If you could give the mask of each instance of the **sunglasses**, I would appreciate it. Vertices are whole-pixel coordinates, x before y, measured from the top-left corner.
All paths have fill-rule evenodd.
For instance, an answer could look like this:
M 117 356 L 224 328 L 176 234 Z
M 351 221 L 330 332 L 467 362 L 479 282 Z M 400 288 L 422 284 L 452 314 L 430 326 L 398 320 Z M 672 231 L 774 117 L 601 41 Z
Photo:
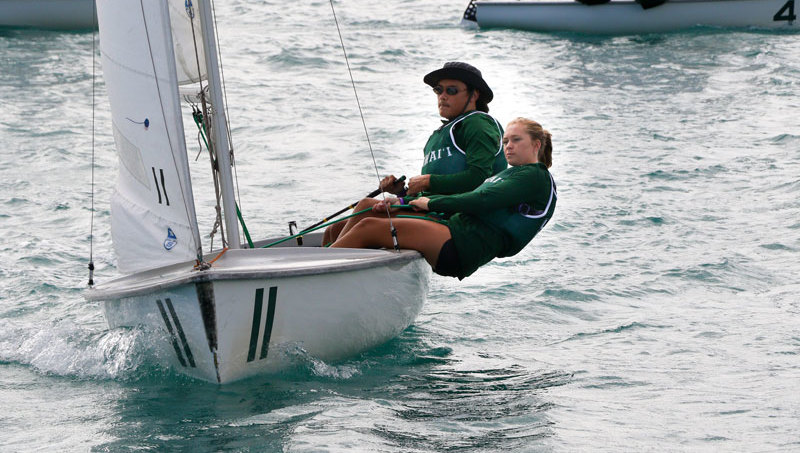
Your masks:
M 465 90 L 459 90 L 459 88 L 455 86 L 449 86 L 445 88 L 440 85 L 436 85 L 433 89 L 434 92 L 437 96 L 441 94 L 446 92 L 447 95 L 452 96 L 456 95 L 461 91 L 467 91 Z

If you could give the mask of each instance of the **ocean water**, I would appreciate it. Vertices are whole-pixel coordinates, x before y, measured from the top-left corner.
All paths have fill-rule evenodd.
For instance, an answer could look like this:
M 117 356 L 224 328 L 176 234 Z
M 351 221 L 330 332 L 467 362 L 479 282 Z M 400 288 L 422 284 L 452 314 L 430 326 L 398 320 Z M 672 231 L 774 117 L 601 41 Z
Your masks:
M 117 166 L 100 64 L 92 59 L 94 33 L 0 30 L 0 137 L 4 146 L 0 174 L 0 451 L 378 451 L 383 452 L 800 451 L 800 200 L 800 34 L 705 28 L 660 35 L 601 37 L 467 29 L 457 26 L 466 1 L 342 1 L 335 5 L 380 174 L 418 174 L 424 141 L 438 123 L 434 98 L 421 76 L 449 60 L 466 60 L 479 67 L 496 94 L 490 110 L 503 124 L 520 115 L 536 119 L 553 133 L 555 175 L 560 197 L 554 220 L 520 255 L 492 262 L 464 281 L 434 276 L 428 300 L 415 324 L 392 342 L 344 362 L 326 363 L 298 352 L 292 369 L 221 387 L 185 378 L 160 362 L 153 339 L 137 329 L 107 329 L 100 304 L 83 301 L 90 251 L 96 261 L 98 282 L 116 276 L 109 231 L 109 202 Z M 254 237 L 285 234 L 287 221 L 310 224 L 369 193 L 377 180 L 328 2 L 231 1 L 216 5 L 242 209 Z M 196 189 L 202 233 L 210 232 L 212 215 L 210 190 Z M 191 164 L 197 188 L 207 183 L 208 164 L 202 157 Z M 91 223 L 93 158 L 95 217 Z M 196 137 L 188 136 L 189 148 L 196 152 Z

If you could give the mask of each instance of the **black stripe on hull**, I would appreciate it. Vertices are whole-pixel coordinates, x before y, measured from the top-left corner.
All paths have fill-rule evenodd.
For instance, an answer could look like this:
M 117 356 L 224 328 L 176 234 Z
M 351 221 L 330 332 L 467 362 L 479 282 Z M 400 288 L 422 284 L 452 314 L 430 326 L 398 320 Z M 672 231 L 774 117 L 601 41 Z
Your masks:
M 166 297 L 165 301 L 170 314 L 165 310 L 164 305 L 160 299 L 157 300 L 157 305 L 171 338 L 172 344 L 181 365 L 186 367 L 188 362 L 188 366 L 196 369 L 196 364 L 183 329 L 172 303 L 170 299 Z M 177 340 L 180 339 L 180 344 Z M 180 348 L 182 344 L 183 349 Z
M 187 365 L 177 340 L 175 333 L 161 300 L 160 299 L 156 301 L 159 310 L 162 316 L 164 322 L 170 335 L 172 343 L 179 361 L 182 366 L 186 367 Z
M 251 362 L 255 360 L 258 340 L 261 329 L 261 317 L 263 308 L 264 288 L 256 288 L 253 317 L 251 328 L 251 333 L 247 358 L 247 362 Z M 269 344 L 273 327 L 275 314 L 277 295 L 277 287 L 270 287 L 269 291 L 267 311 L 261 348 L 258 359 L 261 360 L 267 357 L 269 349 Z
M 263 301 L 264 288 L 256 288 L 254 311 L 251 330 L 251 335 L 247 359 L 247 362 L 251 362 L 255 359 L 260 323 Z
M 277 292 L 277 287 L 270 287 L 269 296 L 267 317 L 261 351 L 259 359 L 265 359 L 267 356 L 274 320 Z
M 195 362 L 183 329 L 172 304 L 170 298 L 166 298 L 165 301 L 166 303 L 175 325 L 185 353 L 190 366 L 195 368 L 196 366 Z

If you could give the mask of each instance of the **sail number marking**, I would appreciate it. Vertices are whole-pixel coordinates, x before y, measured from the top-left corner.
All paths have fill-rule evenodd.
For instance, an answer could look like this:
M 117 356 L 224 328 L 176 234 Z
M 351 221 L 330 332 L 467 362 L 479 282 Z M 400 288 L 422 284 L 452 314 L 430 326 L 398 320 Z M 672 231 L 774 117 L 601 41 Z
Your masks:
M 153 167 L 151 167 L 152 172 L 155 183 L 158 196 L 158 204 L 164 204 L 164 201 L 167 206 L 170 206 L 169 200 L 166 189 L 165 180 L 164 170 L 159 168 L 160 180 L 160 187 L 159 184 L 159 179 L 156 173 L 156 169 Z M 162 191 L 163 193 L 163 202 L 162 199 Z
M 791 26 L 792 22 L 796 20 L 796 16 L 794 10 L 794 0 L 788 0 L 774 16 L 772 21 L 788 21 Z

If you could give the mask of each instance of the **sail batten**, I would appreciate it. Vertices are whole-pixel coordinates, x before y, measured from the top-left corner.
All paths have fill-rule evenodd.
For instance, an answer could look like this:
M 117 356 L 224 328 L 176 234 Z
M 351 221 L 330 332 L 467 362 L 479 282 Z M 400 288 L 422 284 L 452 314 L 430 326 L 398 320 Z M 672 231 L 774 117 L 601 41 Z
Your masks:
M 195 259 L 202 254 L 191 185 L 178 88 L 179 78 L 173 41 L 174 33 L 168 4 L 158 0 L 142 0 L 138 2 L 98 2 L 98 20 L 100 24 L 100 43 L 103 67 L 111 108 L 115 142 L 120 161 L 117 183 L 111 204 L 112 216 L 112 237 L 120 271 L 128 273 Z M 170 0 L 169 4 L 185 2 Z

